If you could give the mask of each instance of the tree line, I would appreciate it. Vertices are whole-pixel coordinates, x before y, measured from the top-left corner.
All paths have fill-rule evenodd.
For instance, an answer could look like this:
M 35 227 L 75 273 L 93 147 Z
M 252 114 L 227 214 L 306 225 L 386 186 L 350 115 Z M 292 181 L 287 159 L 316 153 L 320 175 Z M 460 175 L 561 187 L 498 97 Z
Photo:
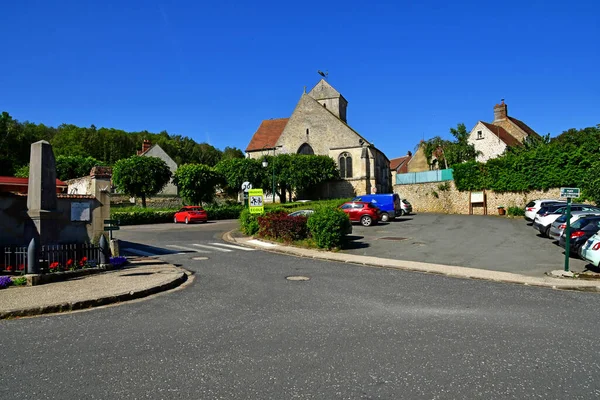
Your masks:
M 58 163 L 76 165 L 86 164 L 86 169 L 90 162 L 96 165 L 106 165 L 111 166 L 119 160 L 135 155 L 141 148 L 143 140 L 148 139 L 153 144 L 158 144 L 179 165 L 193 163 L 214 166 L 223 159 L 244 158 L 243 151 L 234 147 L 227 147 L 222 151 L 206 143 L 198 143 L 188 137 L 170 134 L 164 131 L 157 134 L 146 131 L 130 132 L 112 128 L 82 127 L 71 124 L 63 124 L 57 127 L 51 127 L 26 121 L 21 122 L 11 117 L 9 113 L 5 111 L 0 114 L 0 175 L 14 176 L 19 170 L 23 176 L 27 171 L 31 143 L 41 140 L 47 140 L 52 146 Z M 58 179 L 70 179 L 81 175 L 61 174 L 59 170 Z M 89 174 L 88 169 L 83 175 Z

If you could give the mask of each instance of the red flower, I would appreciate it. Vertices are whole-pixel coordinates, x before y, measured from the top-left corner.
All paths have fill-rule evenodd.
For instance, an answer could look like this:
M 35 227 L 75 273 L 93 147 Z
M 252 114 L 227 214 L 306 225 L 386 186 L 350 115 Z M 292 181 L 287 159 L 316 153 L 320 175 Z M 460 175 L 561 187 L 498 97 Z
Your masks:
M 13 271 L 13 267 L 11 266 L 7 266 L 6 269 L 6 271 L 10 272 Z
M 73 260 L 72 259 L 68 259 L 70 260 L 67 260 L 66 264 L 67 266 L 71 266 L 73 264 Z
M 18 267 L 19 272 L 20 271 L 23 271 L 25 268 L 24 264 L 20 264 Z
M 54 262 L 50 264 L 49 268 L 52 269 L 57 269 L 59 265 L 59 263 L 58 262 Z
M 88 259 L 88 258 L 84 256 L 79 262 L 79 266 L 82 266 L 83 267 L 86 263 Z

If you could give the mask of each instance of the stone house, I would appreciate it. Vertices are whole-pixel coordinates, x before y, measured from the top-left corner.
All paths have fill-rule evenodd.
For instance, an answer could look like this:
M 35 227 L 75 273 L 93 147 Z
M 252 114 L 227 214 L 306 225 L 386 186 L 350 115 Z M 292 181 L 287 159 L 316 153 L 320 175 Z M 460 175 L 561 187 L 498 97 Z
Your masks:
M 150 141 L 146 139 L 143 142 L 142 146 L 142 150 L 137 152 L 137 155 L 142 156 L 157 157 L 164 161 L 170 169 L 172 174 L 174 175 L 178 167 L 176 163 L 158 144 L 152 145 Z M 171 178 L 170 182 L 165 186 L 161 192 L 159 192 L 159 195 L 169 195 L 174 196 L 178 195 L 178 191 L 177 186 L 173 184 L 173 178 Z
M 395 183 L 397 174 L 408 173 L 408 164 L 412 157 L 412 152 L 408 151 L 407 155 L 401 157 L 395 158 L 390 160 L 390 164 L 391 178 L 393 184 Z
M 246 149 L 246 157 L 257 159 L 267 155 L 291 153 L 304 154 L 327 155 L 335 160 L 340 171 L 341 181 L 326 185 L 316 197 L 350 197 L 357 194 L 382 193 L 391 193 L 390 160 L 369 141 L 349 126 L 347 122 L 347 100 L 323 78 L 310 92 L 302 94 L 291 116 L 287 118 L 264 120 L 252 137 Z
M 522 145 L 523 140 L 531 136 L 540 137 L 536 132 L 523 122 L 508 115 L 507 106 L 502 99 L 501 104 L 494 105 L 494 120 L 491 124 L 480 120 L 470 132 L 468 143 L 474 145 L 476 151 L 481 152 L 477 157 L 477 161 L 484 162 L 490 159 L 495 158 L 503 154 L 507 147 L 518 146 Z

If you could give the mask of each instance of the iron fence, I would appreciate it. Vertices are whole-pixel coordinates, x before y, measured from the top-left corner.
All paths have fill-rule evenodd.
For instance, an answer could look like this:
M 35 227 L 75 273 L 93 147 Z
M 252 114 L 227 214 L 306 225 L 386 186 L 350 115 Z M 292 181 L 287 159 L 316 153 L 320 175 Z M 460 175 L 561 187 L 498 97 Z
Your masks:
M 101 248 L 96 245 L 83 243 L 85 244 L 70 244 L 48 245 L 41 246 L 39 254 L 41 272 L 49 272 L 49 266 L 55 263 L 63 269 L 79 268 L 95 266 L 99 263 Z M 27 246 L 7 246 L 0 249 L 1 253 L 0 258 L 4 262 L 0 267 L 0 272 L 24 273 L 27 269 Z

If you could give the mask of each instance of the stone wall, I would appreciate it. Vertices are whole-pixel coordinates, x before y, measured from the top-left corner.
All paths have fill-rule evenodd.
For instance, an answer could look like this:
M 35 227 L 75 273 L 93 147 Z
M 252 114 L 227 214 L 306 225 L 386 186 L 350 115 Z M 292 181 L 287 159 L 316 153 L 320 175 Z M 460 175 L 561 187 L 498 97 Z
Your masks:
M 182 198 L 175 196 L 158 196 L 146 198 L 147 208 L 178 208 L 182 206 L 183 202 Z M 141 198 L 130 198 L 129 196 L 120 194 L 113 194 L 111 197 L 111 206 L 115 208 L 122 207 L 141 206 L 142 204 Z
M 456 188 L 453 180 L 444 182 L 436 182 L 408 185 L 394 185 L 394 193 L 398 193 L 401 198 L 406 198 L 412 205 L 415 213 L 424 212 L 429 212 L 453 214 L 469 214 L 469 203 L 470 195 L 469 191 L 459 192 Z M 487 214 L 498 214 L 497 207 L 502 205 L 506 208 L 514 206 L 523 208 L 529 201 L 540 198 L 554 198 L 559 199 L 560 192 L 560 188 L 554 188 L 547 191 L 533 191 L 525 193 L 496 193 L 492 191 L 486 191 L 487 203 Z M 484 209 L 480 206 L 473 206 L 473 214 L 484 215 Z

